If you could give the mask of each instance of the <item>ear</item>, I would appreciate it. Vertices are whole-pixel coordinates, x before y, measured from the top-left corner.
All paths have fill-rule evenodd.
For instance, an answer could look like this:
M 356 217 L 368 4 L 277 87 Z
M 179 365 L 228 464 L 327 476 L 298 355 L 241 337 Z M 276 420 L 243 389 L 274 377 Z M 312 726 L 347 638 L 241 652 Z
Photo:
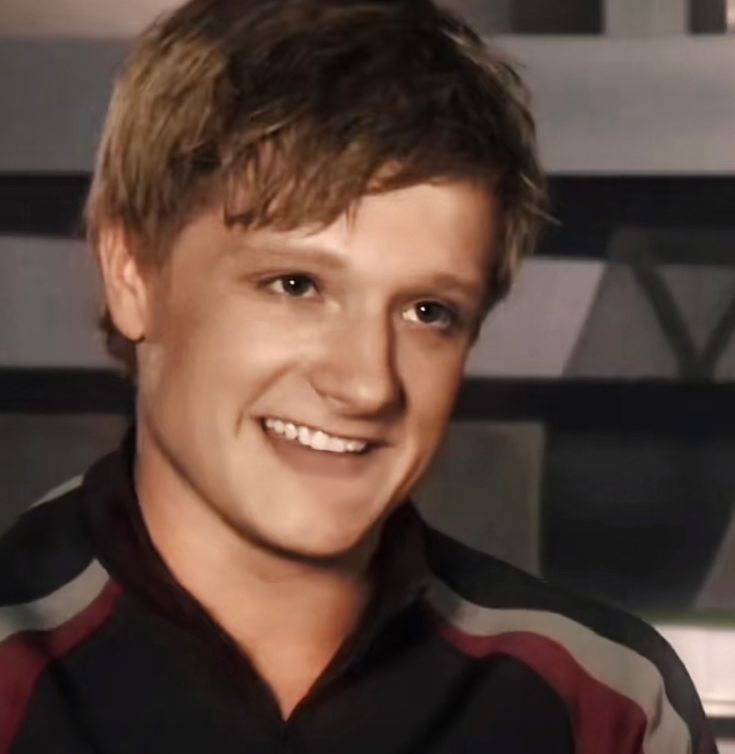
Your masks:
M 145 338 L 149 316 L 149 307 L 148 282 L 144 276 L 142 266 L 135 256 L 130 236 L 121 226 L 110 226 L 101 231 L 97 249 L 107 305 L 112 319 L 119 332 L 134 343 Z

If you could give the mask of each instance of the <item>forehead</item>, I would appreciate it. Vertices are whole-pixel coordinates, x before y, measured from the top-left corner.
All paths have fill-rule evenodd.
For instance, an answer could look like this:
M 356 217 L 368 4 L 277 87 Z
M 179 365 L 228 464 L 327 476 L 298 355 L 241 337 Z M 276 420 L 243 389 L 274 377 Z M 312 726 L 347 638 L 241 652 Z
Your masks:
M 290 231 L 267 229 L 243 234 L 252 246 L 271 252 L 284 248 L 320 249 L 325 259 L 331 253 L 336 264 L 360 261 L 356 253 L 385 265 L 392 260 L 412 259 L 418 264 L 458 263 L 462 259 L 462 266 L 484 265 L 497 237 L 499 220 L 499 203 L 495 194 L 485 188 L 469 182 L 456 181 L 439 184 L 421 184 L 401 189 L 368 195 L 359 200 L 351 209 L 326 226 L 298 228 Z

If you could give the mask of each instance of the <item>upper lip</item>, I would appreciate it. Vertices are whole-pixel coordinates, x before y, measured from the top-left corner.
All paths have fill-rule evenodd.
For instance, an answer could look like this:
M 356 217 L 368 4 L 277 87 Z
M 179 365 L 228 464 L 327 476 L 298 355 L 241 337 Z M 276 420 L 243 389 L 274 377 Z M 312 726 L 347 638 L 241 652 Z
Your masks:
M 299 426 L 305 427 L 312 431 L 321 431 L 331 436 L 346 440 L 362 442 L 372 446 L 387 445 L 386 441 L 381 438 L 373 437 L 348 431 L 334 431 L 319 424 L 306 421 L 301 421 L 274 414 L 269 414 L 262 417 L 263 421 L 267 419 L 273 419 Z

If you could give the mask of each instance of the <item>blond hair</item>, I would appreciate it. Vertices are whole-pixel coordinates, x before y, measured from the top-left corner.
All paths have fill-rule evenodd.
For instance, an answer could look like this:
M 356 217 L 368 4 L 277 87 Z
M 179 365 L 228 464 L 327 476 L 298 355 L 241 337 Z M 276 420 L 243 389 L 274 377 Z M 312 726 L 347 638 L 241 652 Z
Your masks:
M 141 263 L 162 265 L 179 230 L 199 208 L 220 202 L 226 223 L 282 229 L 330 223 L 366 195 L 429 181 L 468 179 L 483 182 L 500 196 L 504 214 L 499 249 L 487 286 L 487 308 L 507 292 L 520 259 L 532 249 L 546 208 L 545 182 L 537 157 L 534 122 L 528 108 L 528 93 L 512 64 L 490 48 L 458 17 L 426 0 L 192 0 L 154 24 L 140 39 L 117 80 L 104 129 L 86 212 L 89 240 L 96 249 L 102 229 L 116 223 L 132 236 Z M 134 370 L 134 351 L 106 315 L 102 318 L 109 350 Z

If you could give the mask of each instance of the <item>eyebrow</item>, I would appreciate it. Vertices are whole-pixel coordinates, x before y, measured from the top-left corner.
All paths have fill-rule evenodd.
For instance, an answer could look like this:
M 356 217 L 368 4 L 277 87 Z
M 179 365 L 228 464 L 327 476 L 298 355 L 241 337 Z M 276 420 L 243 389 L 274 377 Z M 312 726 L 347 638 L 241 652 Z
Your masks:
M 447 273 L 437 273 L 427 277 L 425 284 L 430 287 L 445 290 L 455 291 L 472 300 L 481 298 L 483 294 L 483 288 L 454 275 Z
M 248 247 L 248 251 L 259 251 L 264 253 L 263 261 L 279 265 L 297 265 L 301 262 L 315 263 L 325 268 L 340 270 L 344 270 L 348 264 L 344 260 L 323 247 L 309 245 L 297 246 L 271 245 L 267 243 L 255 242 Z

